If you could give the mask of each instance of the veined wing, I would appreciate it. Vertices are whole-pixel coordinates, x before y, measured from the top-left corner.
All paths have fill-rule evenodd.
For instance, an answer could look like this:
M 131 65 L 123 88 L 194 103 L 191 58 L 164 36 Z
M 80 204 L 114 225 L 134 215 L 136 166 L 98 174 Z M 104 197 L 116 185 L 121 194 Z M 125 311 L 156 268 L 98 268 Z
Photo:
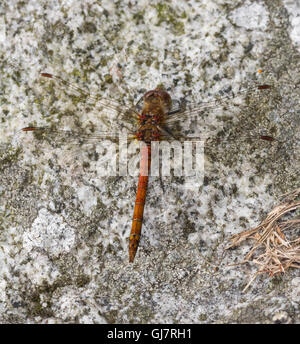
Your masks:
M 75 93 L 79 94 L 79 97 L 83 97 L 83 101 L 90 100 L 93 102 L 92 109 L 94 112 L 100 105 L 100 112 L 104 109 L 109 110 L 109 113 L 101 112 L 101 121 L 109 123 L 109 130 L 116 131 L 121 130 L 125 128 L 130 132 L 135 131 L 137 125 L 137 121 L 138 115 L 134 106 L 129 107 L 114 100 L 103 97 L 100 95 L 94 95 L 86 91 L 74 84 L 65 80 L 58 76 L 53 75 L 49 73 L 41 73 L 41 76 L 48 78 L 54 81 L 57 86 L 61 89 L 74 91 Z
M 64 144 L 81 146 L 81 145 L 102 143 L 100 141 L 107 140 L 115 142 L 126 139 L 127 141 L 131 141 L 137 138 L 134 133 L 129 134 L 126 132 L 119 131 L 121 132 L 95 131 L 90 134 L 82 134 L 74 130 L 55 129 L 50 127 L 26 127 L 21 129 L 21 131 L 26 132 L 32 132 L 37 140 L 44 140 L 48 142 L 53 145 L 60 145 Z
M 192 135 L 180 138 L 176 140 L 167 136 L 162 137 L 163 142 L 167 141 L 172 149 L 177 149 L 181 146 L 181 149 L 185 149 L 185 144 L 194 144 L 199 145 L 205 149 L 205 152 L 213 150 L 212 151 L 221 153 L 225 150 L 232 150 L 238 152 L 241 148 L 239 147 L 249 148 L 251 151 L 256 150 L 258 154 L 261 150 L 265 149 L 269 149 L 279 147 L 278 145 L 282 144 L 283 142 L 271 136 L 266 135 L 252 134 L 239 135 L 238 138 L 234 136 L 218 135 L 214 135 L 204 134 L 202 135 L 192 136 Z
M 60 167 L 55 170 L 62 172 L 66 178 L 72 177 L 81 178 L 88 175 L 93 177 L 100 176 L 117 176 L 117 159 L 119 159 L 119 152 L 130 145 L 129 155 L 138 155 L 138 145 L 134 144 L 136 140 L 136 135 L 127 133 L 126 131 L 120 132 L 96 131 L 92 133 L 81 134 L 80 132 L 73 130 L 56 129 L 49 127 L 27 127 L 19 131 L 26 136 L 26 141 L 21 137 L 22 148 L 29 161 L 34 157 L 41 165 L 41 171 L 46 166 L 58 163 Z M 61 167 L 65 171 L 69 171 L 69 174 L 61 171 Z M 34 140 L 28 138 L 34 136 Z
M 64 88 L 64 87 L 77 92 L 82 96 L 91 99 L 97 103 L 108 109 L 116 111 L 120 113 L 125 114 L 132 113 L 133 116 L 138 114 L 135 109 L 135 107 L 129 107 L 117 101 L 107 98 L 103 97 L 99 95 L 94 95 L 84 90 L 77 86 L 72 83 L 65 80 L 59 76 L 54 75 L 49 73 L 41 73 L 40 76 L 55 80 L 60 87 Z
M 222 110 L 225 106 L 228 108 L 236 108 L 241 104 L 235 104 L 231 102 L 236 99 L 238 99 L 240 96 L 251 95 L 252 99 L 261 97 L 262 93 L 272 88 L 272 85 L 263 84 L 261 85 L 255 85 L 241 90 L 236 93 L 233 93 L 229 95 L 218 97 L 212 101 L 196 103 L 183 103 L 177 110 L 173 111 L 166 117 L 165 124 L 168 126 L 177 123 L 181 121 L 192 120 L 197 120 L 200 114 L 206 111 L 217 110 Z

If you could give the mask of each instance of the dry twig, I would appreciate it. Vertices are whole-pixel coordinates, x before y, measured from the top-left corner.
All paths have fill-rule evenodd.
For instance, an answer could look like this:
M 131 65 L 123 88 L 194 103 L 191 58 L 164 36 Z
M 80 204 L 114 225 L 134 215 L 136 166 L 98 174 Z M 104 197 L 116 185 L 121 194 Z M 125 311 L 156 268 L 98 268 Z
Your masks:
M 251 261 L 257 265 L 259 269 L 250 280 L 243 292 L 247 289 L 259 274 L 267 272 L 271 276 L 282 272 L 283 274 L 289 267 L 300 268 L 300 238 L 298 232 L 298 238 L 296 233 L 300 228 L 300 221 L 299 217 L 294 219 L 290 217 L 293 212 L 300 208 L 300 200 L 296 200 L 300 195 L 300 187 L 293 192 L 286 195 L 282 202 L 271 211 L 258 227 L 234 235 L 230 238 L 231 244 L 226 249 L 234 247 L 238 245 L 246 239 L 254 239 L 254 244 L 242 263 Z M 254 259 L 254 253 L 260 249 L 260 253 Z M 289 218 L 284 221 L 282 219 L 284 216 Z

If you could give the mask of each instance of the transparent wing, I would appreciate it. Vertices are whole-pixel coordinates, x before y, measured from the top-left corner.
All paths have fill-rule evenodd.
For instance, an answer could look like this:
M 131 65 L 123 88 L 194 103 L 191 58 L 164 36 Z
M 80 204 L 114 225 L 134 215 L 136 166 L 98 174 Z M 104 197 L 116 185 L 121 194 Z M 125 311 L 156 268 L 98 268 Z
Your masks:
M 21 131 L 26 132 L 33 132 L 36 139 L 41 140 L 47 140 L 55 144 L 82 144 L 94 144 L 103 140 L 108 140 L 115 141 L 120 139 L 120 137 L 124 137 L 124 132 L 116 132 L 116 133 L 105 131 L 97 131 L 92 134 L 81 134 L 73 130 L 54 129 L 50 127 L 26 127 L 21 129 Z M 134 135 L 129 135 L 126 139 L 132 140 L 137 137 Z
M 86 91 L 74 84 L 65 80 L 58 76 L 53 75 L 49 73 L 41 73 L 41 76 L 50 79 L 54 82 L 56 86 L 64 91 L 71 91 L 73 95 L 79 96 L 80 102 L 92 101 L 92 108 L 93 112 L 97 111 L 100 107 L 100 118 L 103 123 L 108 125 L 108 130 L 111 130 L 115 132 L 121 130 L 125 128 L 132 133 L 135 131 L 137 124 L 137 120 L 138 114 L 134 106 L 130 107 L 127 106 L 111 99 L 106 98 L 99 95 L 94 95 Z M 83 128 L 85 125 L 83 117 L 79 117 Z M 86 106 L 90 111 L 89 105 Z
M 117 144 L 116 147 L 121 144 L 127 144 L 137 139 L 135 135 L 131 135 L 125 130 L 119 132 L 95 131 L 92 133 L 87 133 L 83 134 L 77 131 L 71 130 L 55 129 L 48 127 L 27 127 L 20 130 L 26 135 L 33 135 L 34 143 L 30 141 L 34 144 L 39 145 L 42 151 L 54 151 L 57 149 L 62 149 L 68 155 L 68 159 L 80 157 L 85 150 L 94 149 L 95 151 L 97 146 L 104 146 L 108 143 Z
M 120 113 L 127 114 L 129 111 L 130 113 L 138 115 L 134 106 L 130 107 L 127 106 L 117 101 L 98 95 L 94 95 L 86 91 L 74 84 L 65 80 L 62 78 L 49 73 L 41 73 L 41 76 L 47 78 L 52 79 L 57 82 L 58 85 L 63 88 L 67 88 L 76 92 L 85 97 L 93 100 L 104 107 L 108 109 L 114 110 Z
M 248 116 L 241 121 L 243 117 L 243 112 L 241 113 L 247 103 L 247 108 L 250 109 L 252 104 L 259 103 L 265 104 L 272 89 L 271 85 L 254 85 L 254 86 L 239 90 L 239 92 L 217 98 L 213 101 L 197 103 L 188 103 L 182 104 L 178 110 L 166 116 L 164 123 L 164 127 L 172 136 L 181 141 L 185 141 L 196 139 L 205 140 L 208 144 L 208 141 L 215 143 L 219 142 L 220 145 L 225 144 L 239 144 L 239 141 L 249 140 L 256 141 L 254 140 L 276 141 L 268 130 L 262 129 L 252 116 Z M 236 134 L 234 138 L 230 137 L 234 132 Z M 254 108 L 253 115 L 257 111 Z M 245 102 L 245 97 L 247 97 L 247 102 Z
M 256 85 L 240 90 L 236 93 L 232 93 L 228 95 L 224 96 L 218 97 L 212 101 L 196 103 L 183 103 L 179 105 L 177 109 L 172 109 L 171 113 L 166 117 L 165 124 L 170 125 L 179 121 L 184 121 L 188 119 L 194 120 L 202 117 L 200 115 L 204 112 L 208 112 L 212 110 L 222 110 L 225 106 L 228 108 L 236 108 L 241 104 L 233 102 L 235 101 L 239 102 L 241 97 L 250 96 L 252 99 L 259 98 L 263 95 L 264 92 L 268 92 L 273 87 L 270 85 L 263 84 L 265 85 Z
M 135 135 L 128 135 L 127 131 L 120 132 L 96 131 L 92 133 L 81 134 L 80 132 L 72 130 L 55 129 L 48 127 L 25 127 L 17 133 L 18 141 L 15 143 L 20 146 L 26 161 L 30 163 L 30 166 L 35 166 L 40 174 L 42 170 L 47 171 L 51 174 L 54 172 L 59 174 L 64 178 L 70 181 L 74 180 L 78 181 L 84 179 L 88 176 L 95 178 L 96 185 L 100 176 L 108 177 L 113 176 L 118 176 L 119 170 L 123 168 L 120 161 L 121 150 L 133 144 L 134 149 L 132 155 L 138 158 L 139 154 L 137 142 Z M 138 173 L 138 165 L 136 169 Z

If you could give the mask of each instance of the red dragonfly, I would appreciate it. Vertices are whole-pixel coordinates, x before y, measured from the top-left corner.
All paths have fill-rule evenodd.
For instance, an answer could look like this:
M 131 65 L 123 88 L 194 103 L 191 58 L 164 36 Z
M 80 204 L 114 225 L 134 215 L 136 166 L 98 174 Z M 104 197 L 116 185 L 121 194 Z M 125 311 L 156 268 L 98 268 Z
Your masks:
M 188 119 L 199 119 L 201 114 L 207 110 L 214 109 L 232 99 L 237 95 L 223 96 L 218 101 L 186 104 L 175 102 L 176 106 L 172 105 L 172 101 L 168 92 L 159 88 L 146 92 L 135 107 L 127 108 L 117 102 L 100 97 L 91 95 L 75 85 L 49 73 L 41 73 L 41 76 L 53 80 L 61 87 L 70 89 L 77 92 L 84 97 L 88 97 L 94 100 L 103 107 L 109 110 L 114 110 L 121 115 L 121 120 L 129 117 L 132 124 L 130 131 L 130 139 L 136 139 L 145 143 L 141 149 L 140 171 L 135 204 L 133 215 L 131 231 L 129 239 L 129 262 L 133 262 L 139 245 L 143 220 L 144 209 L 146 198 L 151 161 L 151 142 L 165 140 L 190 140 L 190 137 L 177 136 L 175 128 L 178 123 L 182 123 Z M 24 131 L 46 134 L 51 132 L 68 135 L 68 132 L 63 130 L 54 130 L 48 127 L 38 127 L 31 126 L 21 129 Z M 250 92 L 257 96 L 262 92 L 271 88 L 272 86 L 265 84 L 251 86 L 239 92 L 238 95 L 248 94 Z M 99 134 L 93 135 L 83 140 L 88 141 L 115 138 L 115 134 L 107 132 L 100 132 Z M 264 135 L 246 135 L 252 139 L 270 141 L 276 140 L 272 136 Z M 210 140 L 215 138 L 208 137 Z

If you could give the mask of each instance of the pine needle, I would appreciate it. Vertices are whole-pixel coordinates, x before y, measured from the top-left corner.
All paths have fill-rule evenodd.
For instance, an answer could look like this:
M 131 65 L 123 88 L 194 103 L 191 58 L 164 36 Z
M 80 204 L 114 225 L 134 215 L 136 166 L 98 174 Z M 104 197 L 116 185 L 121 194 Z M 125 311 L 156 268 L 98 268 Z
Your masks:
M 292 218 L 295 214 L 297 209 L 300 209 L 300 200 L 296 200 L 300 195 L 300 187 L 291 193 L 285 195 L 281 203 L 270 211 L 266 218 L 262 221 L 260 225 L 250 230 L 244 231 L 238 234 L 233 235 L 230 239 L 231 243 L 226 249 L 238 246 L 245 240 L 250 239 L 254 241 L 252 247 L 241 264 L 251 261 L 258 266 L 258 270 L 251 278 L 249 282 L 243 290 L 246 291 L 259 274 L 268 273 L 270 277 L 280 273 L 284 273 L 290 268 L 300 268 L 300 239 L 299 235 L 300 223 L 300 217 Z M 284 216 L 286 219 L 282 220 Z

